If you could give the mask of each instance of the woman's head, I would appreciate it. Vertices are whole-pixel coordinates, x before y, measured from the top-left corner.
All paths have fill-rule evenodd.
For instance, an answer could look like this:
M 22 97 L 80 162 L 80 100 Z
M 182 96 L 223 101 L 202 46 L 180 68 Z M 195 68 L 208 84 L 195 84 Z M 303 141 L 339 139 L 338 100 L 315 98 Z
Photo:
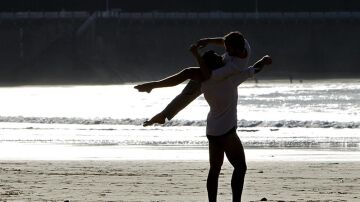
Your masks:
M 222 57 L 215 52 L 216 51 L 210 50 L 208 51 L 206 51 L 202 56 L 203 59 L 206 65 L 212 70 L 217 69 L 223 66 L 224 65 Z

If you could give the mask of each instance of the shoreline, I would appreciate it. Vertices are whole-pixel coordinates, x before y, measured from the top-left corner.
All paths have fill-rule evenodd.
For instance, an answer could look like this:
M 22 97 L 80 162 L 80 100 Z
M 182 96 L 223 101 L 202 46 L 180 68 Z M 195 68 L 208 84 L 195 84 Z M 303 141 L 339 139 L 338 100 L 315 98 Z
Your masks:
M 50 161 L 46 160 L 40 161 L 8 161 L 0 160 L 0 199 L 7 201 L 39 201 L 46 200 L 63 201 L 67 200 L 72 201 L 207 201 L 206 178 L 208 170 L 208 161 L 145 161 L 141 160 L 125 161 Z M 360 177 L 357 173 L 360 169 L 360 162 L 340 162 L 334 161 L 330 162 L 298 161 L 248 161 L 248 168 L 243 196 L 243 201 L 259 201 L 264 197 L 269 201 L 355 201 L 360 199 Z M 232 169 L 231 165 L 225 160 L 219 180 L 218 201 L 231 201 L 230 181 Z
M 157 146 L 135 145 L 130 146 L 120 145 L 105 145 L 101 146 L 87 145 L 51 144 L 6 143 L 0 143 L 0 161 L 76 161 L 151 161 L 165 161 L 169 162 L 174 161 L 208 161 L 208 146 Z M 245 147 L 245 154 L 248 162 L 272 162 L 276 161 L 291 162 L 354 162 L 360 163 L 360 151 L 356 148 L 350 149 L 332 148 L 268 148 L 264 147 L 252 148 Z

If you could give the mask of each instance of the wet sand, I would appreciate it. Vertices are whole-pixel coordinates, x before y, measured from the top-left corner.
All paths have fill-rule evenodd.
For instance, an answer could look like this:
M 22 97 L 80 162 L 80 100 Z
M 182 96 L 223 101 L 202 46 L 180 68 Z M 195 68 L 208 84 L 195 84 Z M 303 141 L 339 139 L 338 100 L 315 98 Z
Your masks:
M 72 201 L 207 201 L 206 178 L 209 164 L 205 161 L 0 161 L 0 201 L 63 201 L 67 200 Z M 262 161 L 250 161 L 248 164 L 243 201 L 260 201 L 263 197 L 269 201 L 360 201 L 360 162 L 336 162 Z M 228 162 L 225 161 L 219 183 L 219 201 L 231 201 L 230 181 L 232 169 Z

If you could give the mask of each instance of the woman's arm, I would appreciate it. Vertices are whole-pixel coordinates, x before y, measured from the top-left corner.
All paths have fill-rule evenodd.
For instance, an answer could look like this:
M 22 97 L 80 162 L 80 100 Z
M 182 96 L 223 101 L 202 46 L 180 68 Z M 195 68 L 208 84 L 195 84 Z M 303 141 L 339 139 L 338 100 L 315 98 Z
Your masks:
M 198 51 L 199 46 L 194 44 L 192 46 L 191 44 L 190 50 L 197 61 L 201 71 L 202 79 L 205 80 L 209 79 L 211 75 L 211 71 L 209 67 L 205 64 L 204 59 L 201 57 L 199 52 Z
M 222 46 L 224 46 L 224 38 L 222 37 L 215 37 L 211 38 L 204 38 L 200 39 L 197 43 L 197 46 L 200 48 L 202 48 L 208 45 L 208 44 L 212 44 Z

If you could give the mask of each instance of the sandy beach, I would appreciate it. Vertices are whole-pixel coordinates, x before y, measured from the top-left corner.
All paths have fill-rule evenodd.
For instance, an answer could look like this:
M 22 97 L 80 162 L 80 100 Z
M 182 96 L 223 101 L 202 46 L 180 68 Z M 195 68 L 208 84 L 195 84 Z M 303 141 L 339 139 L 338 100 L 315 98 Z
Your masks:
M 205 161 L 0 161 L 0 201 L 136 201 L 207 201 L 207 194 L 205 184 L 209 164 Z M 283 161 L 250 161 L 248 164 L 243 201 L 259 201 L 265 197 L 268 201 L 360 201 L 360 162 L 315 162 Z M 219 201 L 231 201 L 230 181 L 232 169 L 228 162 L 225 161 L 219 183 Z

